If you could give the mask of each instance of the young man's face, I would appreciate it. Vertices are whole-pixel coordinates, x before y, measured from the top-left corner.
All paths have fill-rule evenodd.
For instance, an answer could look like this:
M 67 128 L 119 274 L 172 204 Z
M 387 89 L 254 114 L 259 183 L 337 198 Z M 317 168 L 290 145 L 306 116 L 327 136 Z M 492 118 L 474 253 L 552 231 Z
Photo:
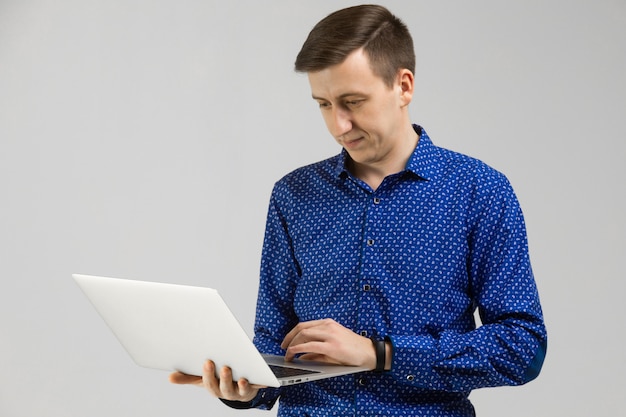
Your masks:
M 370 67 L 368 56 L 360 49 L 351 54 L 341 63 L 317 72 L 308 73 L 313 98 L 318 102 L 328 130 L 340 145 L 344 147 L 355 163 L 370 166 L 385 164 L 388 159 L 396 157 L 406 138 L 408 119 L 408 112 L 406 108 L 410 101 L 412 93 L 412 75 L 409 70 L 411 86 L 408 95 L 401 71 L 391 88 L 378 76 L 373 73 Z

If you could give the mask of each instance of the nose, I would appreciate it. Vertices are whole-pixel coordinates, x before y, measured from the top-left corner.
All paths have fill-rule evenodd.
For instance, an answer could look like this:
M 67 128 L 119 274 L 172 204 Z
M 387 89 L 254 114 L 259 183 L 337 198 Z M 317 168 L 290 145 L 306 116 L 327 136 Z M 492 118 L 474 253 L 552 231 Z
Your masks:
M 352 128 L 352 120 L 348 111 L 337 106 L 333 106 L 326 120 L 327 127 L 332 136 L 337 138 L 349 132 Z

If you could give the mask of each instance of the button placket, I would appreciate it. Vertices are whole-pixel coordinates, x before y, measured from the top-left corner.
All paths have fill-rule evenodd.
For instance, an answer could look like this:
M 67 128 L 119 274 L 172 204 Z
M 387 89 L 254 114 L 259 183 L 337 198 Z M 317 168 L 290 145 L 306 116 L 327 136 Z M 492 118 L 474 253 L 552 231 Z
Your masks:
M 380 198 L 376 196 L 370 196 L 366 204 L 366 215 L 362 239 L 363 251 L 358 288 L 360 292 L 360 304 L 359 308 L 364 313 L 358 317 L 359 334 L 364 337 L 368 338 L 375 334 L 375 319 L 371 317 L 369 312 L 374 311 L 377 303 L 375 292 L 375 285 L 377 285 L 377 274 L 373 273 L 379 260 L 379 255 L 377 252 L 378 237 L 384 239 L 380 234 L 381 215 Z M 368 384 L 365 378 L 357 379 L 357 386 L 364 387 Z
M 375 239 L 371 238 L 369 238 L 366 240 L 366 244 L 368 247 L 372 247 L 376 243 Z M 379 205 L 381 201 L 382 200 L 378 197 L 373 197 L 373 201 L 374 205 Z

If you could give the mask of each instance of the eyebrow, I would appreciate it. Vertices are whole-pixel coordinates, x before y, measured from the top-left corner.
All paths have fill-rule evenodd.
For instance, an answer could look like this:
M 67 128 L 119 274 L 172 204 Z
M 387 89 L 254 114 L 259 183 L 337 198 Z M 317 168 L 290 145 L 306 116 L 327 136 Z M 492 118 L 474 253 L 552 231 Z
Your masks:
M 354 92 L 347 92 L 349 93 L 344 93 L 337 97 L 337 99 L 344 99 L 347 97 L 355 96 L 366 97 L 366 94 L 362 93 Z M 314 100 L 323 100 L 328 101 L 328 99 L 321 97 L 316 97 L 315 95 L 311 95 Z

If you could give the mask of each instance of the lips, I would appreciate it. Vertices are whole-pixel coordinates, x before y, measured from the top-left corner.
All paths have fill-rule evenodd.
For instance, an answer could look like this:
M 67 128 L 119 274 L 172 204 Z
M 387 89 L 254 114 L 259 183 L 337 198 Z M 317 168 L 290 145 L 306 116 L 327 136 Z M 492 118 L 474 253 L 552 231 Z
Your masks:
M 364 138 L 362 137 L 343 141 L 345 147 L 348 148 L 353 148 L 357 146 L 361 143 Z

